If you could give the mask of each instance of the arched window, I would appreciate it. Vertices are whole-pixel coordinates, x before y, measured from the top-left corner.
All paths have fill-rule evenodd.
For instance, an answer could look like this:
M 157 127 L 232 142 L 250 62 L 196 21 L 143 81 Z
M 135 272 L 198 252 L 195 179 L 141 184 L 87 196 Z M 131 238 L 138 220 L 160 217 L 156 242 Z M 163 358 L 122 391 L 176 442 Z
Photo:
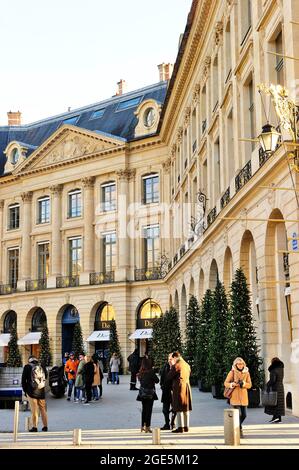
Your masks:
M 143 303 L 140 308 L 139 313 L 139 318 L 142 319 L 152 319 L 159 318 L 162 314 L 162 310 L 158 303 L 150 299 L 149 299 Z
M 17 327 L 17 315 L 15 311 L 10 310 L 5 316 L 3 325 L 4 333 L 10 333 L 12 329 Z
M 110 322 L 115 319 L 115 311 L 114 307 L 106 302 L 99 307 L 96 312 L 95 319 L 95 330 L 98 330 L 103 328 L 103 322 L 106 323 Z
M 32 332 L 37 332 L 42 331 L 42 330 L 44 326 L 47 322 L 47 319 L 44 311 L 40 308 L 38 308 L 34 313 L 32 319 L 32 329 L 31 327 Z

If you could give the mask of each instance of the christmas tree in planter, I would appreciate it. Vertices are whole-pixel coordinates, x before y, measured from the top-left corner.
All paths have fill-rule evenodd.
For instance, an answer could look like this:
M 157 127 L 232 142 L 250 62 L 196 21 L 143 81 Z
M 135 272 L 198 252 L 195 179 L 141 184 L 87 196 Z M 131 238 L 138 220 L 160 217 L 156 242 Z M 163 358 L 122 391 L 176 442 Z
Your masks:
M 73 337 L 72 346 L 72 351 L 74 354 L 76 359 L 78 359 L 80 353 L 85 353 L 84 348 L 82 331 L 81 327 L 80 322 L 77 322 L 74 327 Z
M 263 385 L 263 379 L 262 360 L 259 356 L 259 349 L 253 317 L 251 305 L 250 292 L 247 283 L 246 276 L 240 267 L 236 272 L 231 286 L 230 299 L 230 327 L 228 330 L 226 350 L 226 359 L 227 367 L 231 367 L 233 360 L 237 357 L 242 357 L 246 363 L 249 370 L 252 382 L 252 390 L 248 392 L 250 400 L 250 406 L 258 406 L 259 402 L 259 390 Z
M 199 332 L 200 311 L 199 306 L 196 297 L 192 295 L 190 298 L 187 310 L 186 317 L 186 337 L 185 352 L 184 350 L 186 360 L 189 364 L 191 368 L 190 384 L 195 385 L 198 381 L 195 365 L 195 361 L 197 344 L 198 330 Z
M 196 340 L 196 350 L 195 367 L 198 379 L 198 383 L 200 391 L 210 391 L 208 376 L 208 362 L 209 342 L 211 326 L 212 298 L 212 292 L 208 289 L 205 294 L 203 298 L 202 303 L 200 310 L 198 332 Z
M 160 369 L 167 360 L 167 349 L 163 338 L 164 324 L 164 316 L 167 312 L 159 318 L 154 319 L 153 323 L 152 342 L 152 355 L 155 366 Z
M 167 360 L 168 354 L 177 350 L 182 351 L 181 337 L 178 314 L 174 307 L 170 307 L 169 311 L 166 311 L 163 316 L 155 320 L 153 326 L 153 335 L 152 344 L 154 361 L 155 367 L 160 368 L 164 365 Z
M 17 332 L 15 327 L 12 327 L 11 331 L 10 332 L 10 340 L 8 344 L 8 354 L 7 367 L 22 367 L 22 361 L 21 356 L 18 345 L 18 341 Z
M 214 398 L 223 398 L 224 381 L 226 372 L 225 349 L 227 331 L 228 317 L 228 304 L 225 289 L 222 283 L 218 280 L 215 290 L 212 296 L 211 327 L 208 351 L 207 371 L 208 375 L 207 378 L 208 382 L 211 387 Z
M 109 351 L 109 363 L 113 353 L 117 353 L 121 363 L 120 366 L 120 373 L 122 373 L 122 359 L 120 345 L 118 337 L 117 328 L 115 320 L 110 321 L 110 330 Z
M 48 330 L 47 324 L 45 323 L 42 330 L 41 337 L 39 342 L 40 348 L 39 360 L 41 364 L 42 364 L 46 367 L 50 366 L 52 362 L 52 357 L 50 347 L 49 331 Z

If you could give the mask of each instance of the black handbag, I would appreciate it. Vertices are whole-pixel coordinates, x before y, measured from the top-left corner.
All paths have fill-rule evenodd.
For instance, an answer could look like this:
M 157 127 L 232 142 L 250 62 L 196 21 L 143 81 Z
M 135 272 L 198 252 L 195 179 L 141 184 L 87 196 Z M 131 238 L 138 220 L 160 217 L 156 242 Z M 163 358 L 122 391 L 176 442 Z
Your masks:
M 150 389 L 142 387 L 140 387 L 139 390 L 139 394 L 138 394 L 140 399 L 143 400 L 150 400 L 154 399 L 155 393 L 155 389 Z
M 265 406 L 273 407 L 277 406 L 277 392 L 275 391 L 267 391 L 267 390 L 262 392 L 262 406 L 267 407 Z

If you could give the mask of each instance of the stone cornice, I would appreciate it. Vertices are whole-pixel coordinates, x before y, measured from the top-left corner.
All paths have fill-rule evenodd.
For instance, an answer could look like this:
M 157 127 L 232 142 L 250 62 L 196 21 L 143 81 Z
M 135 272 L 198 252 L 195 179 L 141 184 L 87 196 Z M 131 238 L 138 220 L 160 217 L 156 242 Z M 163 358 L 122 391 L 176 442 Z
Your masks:
M 203 39 L 203 33 L 207 25 L 207 20 L 214 3 L 214 0 L 203 0 L 197 4 L 197 12 L 192 26 L 193 30 L 189 36 L 187 45 L 177 77 L 166 109 L 161 129 L 163 138 L 163 140 L 167 140 L 166 137 L 169 132 L 176 117 L 179 108 L 180 100 L 187 82 L 187 80 L 194 63 L 197 59 L 197 53 L 199 49 L 199 45 Z

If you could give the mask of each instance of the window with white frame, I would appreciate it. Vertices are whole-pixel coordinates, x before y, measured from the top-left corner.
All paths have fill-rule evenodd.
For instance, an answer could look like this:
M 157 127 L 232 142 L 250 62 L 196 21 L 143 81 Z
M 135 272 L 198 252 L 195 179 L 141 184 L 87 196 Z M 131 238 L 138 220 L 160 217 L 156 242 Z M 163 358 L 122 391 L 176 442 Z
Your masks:
M 8 250 L 8 282 L 10 286 L 14 289 L 16 289 L 18 280 L 19 270 L 19 248 L 11 248 L 9 249 Z
M 82 238 L 80 237 L 75 237 L 73 238 L 69 238 L 68 242 L 69 244 L 69 276 L 78 276 L 82 271 Z
M 160 232 L 159 225 L 154 225 L 152 226 L 148 226 L 144 228 L 144 265 L 146 269 L 157 267 L 160 257 Z
M 68 194 L 68 217 L 71 218 L 80 217 L 82 214 L 82 192 L 79 188 L 75 190 L 71 191 Z
M 38 279 L 47 279 L 49 275 L 50 260 L 49 249 L 49 242 L 38 243 L 37 249 L 38 253 L 37 252 L 38 260 Z
M 105 212 L 112 211 L 116 210 L 116 186 L 115 182 L 109 182 L 101 185 L 101 194 L 102 210 Z
M 20 205 L 18 204 L 13 204 L 9 206 L 8 211 L 8 230 L 14 230 L 20 228 Z
M 38 224 L 41 224 L 50 222 L 50 197 L 48 196 L 46 196 L 39 199 L 38 200 L 38 216 L 37 221 L 38 219 Z
M 102 234 L 103 242 L 103 272 L 106 273 L 114 271 L 116 267 L 116 258 L 117 254 L 116 249 L 116 232 L 108 232 L 110 233 L 106 233 Z
M 155 203 L 159 202 L 159 175 L 157 174 L 153 174 L 145 176 L 142 178 L 143 182 L 143 203 L 146 204 Z

